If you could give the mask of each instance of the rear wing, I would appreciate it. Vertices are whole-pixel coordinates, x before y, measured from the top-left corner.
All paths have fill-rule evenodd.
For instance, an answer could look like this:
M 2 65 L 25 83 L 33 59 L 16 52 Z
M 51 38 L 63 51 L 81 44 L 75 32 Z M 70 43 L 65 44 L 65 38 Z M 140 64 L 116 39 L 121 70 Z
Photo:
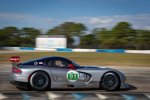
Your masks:
M 18 65 L 18 64 L 20 60 L 20 56 L 11 56 L 10 59 L 11 64 L 12 62 L 12 66 L 14 66 Z

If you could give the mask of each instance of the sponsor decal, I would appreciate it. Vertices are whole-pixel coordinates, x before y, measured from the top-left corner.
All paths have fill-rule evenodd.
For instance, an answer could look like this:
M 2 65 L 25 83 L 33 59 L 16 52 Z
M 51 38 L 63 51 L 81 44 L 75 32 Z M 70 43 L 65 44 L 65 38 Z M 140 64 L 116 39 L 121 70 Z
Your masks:
M 38 62 L 34 62 L 34 65 L 38 65 Z
M 43 63 L 44 62 L 40 62 L 38 63 L 42 65 Z
M 79 73 L 77 71 L 71 70 L 69 71 L 68 71 L 66 76 L 68 81 L 72 82 L 76 82 L 79 78 Z
M 43 65 L 45 63 L 41 62 L 34 62 L 34 65 Z

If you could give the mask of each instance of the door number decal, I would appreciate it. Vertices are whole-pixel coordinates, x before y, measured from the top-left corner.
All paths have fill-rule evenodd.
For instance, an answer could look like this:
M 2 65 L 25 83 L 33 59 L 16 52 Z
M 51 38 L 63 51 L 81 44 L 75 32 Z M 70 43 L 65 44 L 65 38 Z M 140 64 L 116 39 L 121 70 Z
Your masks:
M 76 82 L 79 78 L 79 73 L 77 71 L 71 70 L 69 71 L 68 71 L 66 76 L 68 81 L 72 82 Z

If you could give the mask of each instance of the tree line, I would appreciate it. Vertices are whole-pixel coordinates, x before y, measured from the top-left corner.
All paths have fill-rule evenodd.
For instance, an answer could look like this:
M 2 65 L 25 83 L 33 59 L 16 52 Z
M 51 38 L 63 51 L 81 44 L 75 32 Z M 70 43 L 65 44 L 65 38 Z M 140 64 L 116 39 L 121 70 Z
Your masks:
M 84 24 L 80 23 L 70 22 L 65 22 L 53 28 L 48 30 L 45 34 L 48 35 L 65 35 L 67 39 L 67 47 L 70 48 L 79 48 L 98 49 L 138 49 L 143 50 L 150 49 L 150 31 L 148 30 L 140 30 L 132 28 L 131 24 L 127 22 L 120 22 L 115 25 L 112 29 L 100 28 L 96 28 L 92 30 L 93 31 L 87 34 L 87 28 Z M 16 27 L 6 27 L 2 29 L 0 29 L 0 46 L 10 46 L 29 47 L 34 47 L 35 45 L 35 39 L 37 36 L 42 34 L 43 35 L 40 29 L 33 28 L 29 27 L 24 27 L 26 28 L 19 29 Z M 74 41 L 73 37 L 76 36 L 80 38 L 80 43 L 77 45 L 73 45 Z
M 40 31 L 39 29 L 31 28 L 25 28 L 19 29 L 16 27 L 6 27 L 2 29 L 0 29 L 0 41 L 1 39 L 0 44 L 1 48 L 3 46 L 10 46 L 14 47 L 16 46 L 23 47 L 27 47 L 25 46 L 30 47 L 35 46 L 35 38 L 42 33 Z

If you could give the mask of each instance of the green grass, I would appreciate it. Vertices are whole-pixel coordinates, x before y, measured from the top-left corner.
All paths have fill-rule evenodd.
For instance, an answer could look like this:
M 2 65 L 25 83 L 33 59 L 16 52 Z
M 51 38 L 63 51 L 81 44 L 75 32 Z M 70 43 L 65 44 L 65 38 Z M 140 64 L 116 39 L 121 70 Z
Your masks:
M 36 59 L 41 57 L 48 56 L 61 56 L 66 57 L 78 63 L 78 64 L 85 65 L 96 65 L 101 66 L 99 65 L 106 66 L 131 66 L 150 67 L 150 54 L 133 54 L 117 53 L 79 53 L 75 52 L 73 53 L 57 52 L 19 52 L 15 53 L 8 53 L 0 54 L 0 64 L 7 64 L 11 63 L 9 61 L 10 56 L 16 55 L 14 56 L 20 56 L 21 58 L 21 62 L 28 60 Z

